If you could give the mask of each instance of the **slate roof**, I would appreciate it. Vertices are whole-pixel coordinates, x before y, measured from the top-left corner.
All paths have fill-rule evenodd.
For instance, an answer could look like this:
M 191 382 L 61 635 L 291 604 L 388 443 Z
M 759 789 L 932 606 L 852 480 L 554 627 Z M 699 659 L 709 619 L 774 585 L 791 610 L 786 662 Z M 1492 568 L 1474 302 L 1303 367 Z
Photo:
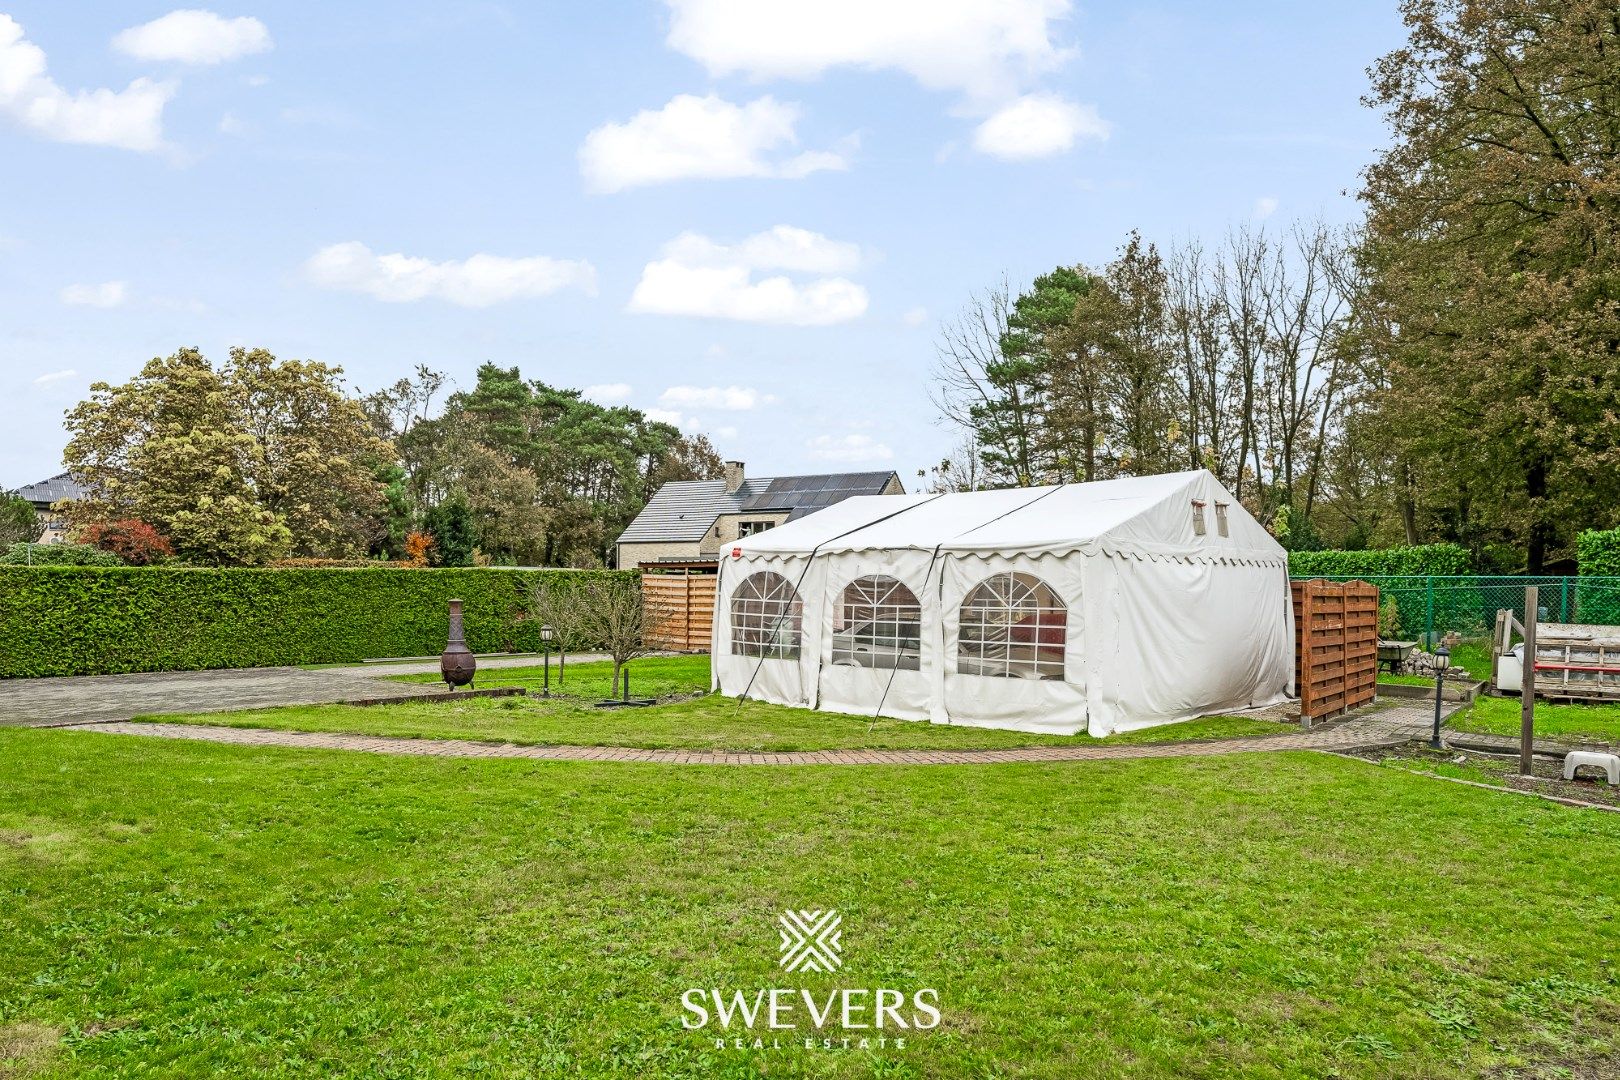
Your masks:
M 53 504 L 62 500 L 78 500 L 85 496 L 85 488 L 71 479 L 68 473 L 64 472 L 45 480 L 19 488 L 16 494 L 32 502 L 40 509 L 47 509 Z
M 897 474 L 891 471 L 768 478 L 747 478 L 736 492 L 726 493 L 724 480 L 668 482 L 652 498 L 620 537 L 617 542 L 699 542 L 721 514 L 790 510 L 789 520 L 795 520 L 854 495 L 879 495 Z

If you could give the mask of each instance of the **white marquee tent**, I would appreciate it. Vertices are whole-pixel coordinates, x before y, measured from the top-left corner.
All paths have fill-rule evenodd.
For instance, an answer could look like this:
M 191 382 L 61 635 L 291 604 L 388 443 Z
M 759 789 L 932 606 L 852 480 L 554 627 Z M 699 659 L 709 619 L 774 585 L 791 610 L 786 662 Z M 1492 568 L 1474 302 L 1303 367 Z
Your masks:
M 1103 735 L 1282 701 L 1293 693 L 1293 628 L 1286 553 L 1208 471 L 1198 471 L 1091 483 L 955 494 L 854 497 L 792 523 L 741 539 L 723 552 L 712 646 L 715 688 L 727 694 L 833 711 L 1048 733 Z

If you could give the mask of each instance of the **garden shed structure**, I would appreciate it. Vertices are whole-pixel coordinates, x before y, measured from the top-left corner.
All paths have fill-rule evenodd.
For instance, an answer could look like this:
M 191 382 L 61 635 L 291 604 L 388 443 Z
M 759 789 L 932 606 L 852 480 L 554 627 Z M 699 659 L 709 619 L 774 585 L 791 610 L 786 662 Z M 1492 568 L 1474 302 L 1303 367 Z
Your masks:
M 1044 733 L 1102 735 L 1279 702 L 1293 693 L 1293 619 L 1285 551 L 1208 471 L 1196 471 L 1082 484 L 964 493 L 851 498 L 805 519 L 733 542 L 722 555 L 712 644 L 714 687 L 727 694 L 826 710 Z

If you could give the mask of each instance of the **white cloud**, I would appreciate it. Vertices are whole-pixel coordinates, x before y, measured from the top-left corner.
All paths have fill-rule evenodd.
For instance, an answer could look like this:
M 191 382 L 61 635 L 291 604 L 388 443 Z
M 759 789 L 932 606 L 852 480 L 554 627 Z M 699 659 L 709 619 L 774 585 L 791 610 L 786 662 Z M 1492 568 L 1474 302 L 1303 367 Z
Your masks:
M 667 44 L 704 65 L 712 75 L 744 74 L 759 80 L 779 78 L 810 79 L 834 67 L 901 70 L 929 89 L 958 91 L 975 100 L 1006 98 L 1032 78 L 1060 67 L 1070 54 L 1053 40 L 1053 23 L 1068 15 L 1070 0 L 814 0 L 665 0 L 672 12 Z
M 893 458 L 893 453 L 887 445 L 876 441 L 870 436 L 856 433 L 841 436 L 821 435 L 807 441 L 806 445 L 812 458 L 829 461 L 851 463 L 887 461 Z
M 58 382 L 74 379 L 78 377 L 78 372 L 74 369 L 66 369 L 43 374 L 32 380 L 32 385 L 36 387 L 43 387 Z
M 144 61 L 168 61 L 193 64 L 215 64 L 270 50 L 273 44 L 266 26 L 258 19 L 246 16 L 229 19 L 208 11 L 183 9 L 174 11 L 150 22 L 124 30 L 113 38 L 113 47 L 127 56 Z
M 714 429 L 708 433 L 717 439 L 726 440 L 733 440 L 737 438 L 738 434 L 738 429 L 733 426 L 722 426 Z
M 773 404 L 777 400 L 774 396 L 762 393 L 752 388 L 735 386 L 719 387 L 700 387 L 683 385 L 667 388 L 660 397 L 660 404 L 676 408 L 711 409 L 731 411 L 747 411 L 762 405 Z
M 600 404 L 608 405 L 621 403 L 628 399 L 633 389 L 629 384 L 623 383 L 589 385 L 582 390 L 582 397 Z
M 855 270 L 862 260 L 859 247 L 791 226 L 779 226 L 732 245 L 720 244 L 696 233 L 684 233 L 664 247 L 661 258 L 646 265 L 628 306 L 631 312 L 709 317 L 792 325 L 825 325 L 858 318 L 869 306 L 865 288 L 843 277 L 819 277 L 802 283 L 781 275 L 754 280 L 755 270 L 778 270 L 815 274 L 833 274 Z
M 226 112 L 221 118 L 217 126 L 219 133 L 231 136 L 244 136 L 247 132 L 247 125 L 231 112 Z
M 75 306 L 88 306 L 102 308 L 111 308 L 121 306 L 127 298 L 126 284 L 122 281 L 110 281 L 97 284 L 72 284 L 63 288 L 58 295 L 62 303 Z
M 923 325 L 928 319 L 928 310 L 924 307 L 918 306 L 909 309 L 902 314 L 901 321 L 908 326 L 915 327 Z
M 434 261 L 402 254 L 376 254 L 357 240 L 324 247 L 305 263 L 305 275 L 313 284 L 332 289 L 361 292 L 387 302 L 407 302 L 433 298 L 466 307 L 483 307 L 513 299 L 543 296 L 566 287 L 577 287 L 594 296 L 596 272 L 589 262 L 560 260 L 543 256 L 512 258 L 480 253 L 463 260 Z
M 1016 99 L 993 113 L 977 127 L 974 133 L 974 148 L 981 152 L 1006 159 L 1021 160 L 1043 157 L 1068 151 L 1081 139 L 1107 139 L 1112 128 L 1098 113 L 1094 106 L 1076 104 L 1050 93 L 1032 93 Z
M 0 113 L 23 128 L 56 141 L 147 151 L 163 149 L 162 112 L 175 91 L 175 84 L 138 78 L 122 91 L 99 89 L 68 93 L 47 74 L 46 53 L 25 38 L 22 27 L 8 15 L 0 14 Z
M 669 424 L 678 427 L 684 426 L 687 420 L 677 411 L 658 408 L 650 408 L 643 411 L 648 420 Z
M 859 269 L 863 258 L 860 245 L 832 240 L 821 234 L 792 226 L 778 225 L 731 245 L 719 244 L 700 234 L 687 231 L 663 247 L 664 256 L 690 266 L 722 267 L 740 265 L 752 269 L 772 269 L 809 273 L 849 273 Z
M 1280 205 L 1279 198 L 1272 196 L 1263 196 L 1256 199 L 1253 210 L 1253 217 L 1258 220 L 1265 220 L 1275 213 Z
M 782 154 L 797 144 L 795 128 L 800 115 L 799 106 L 766 96 L 740 106 L 712 94 L 705 97 L 678 95 L 660 110 L 643 110 L 623 124 L 608 123 L 590 132 L 578 152 L 580 167 L 587 189 L 601 194 L 675 180 L 755 177 L 800 178 L 816 171 L 847 169 L 846 154 L 830 150 L 809 151 L 790 156 Z

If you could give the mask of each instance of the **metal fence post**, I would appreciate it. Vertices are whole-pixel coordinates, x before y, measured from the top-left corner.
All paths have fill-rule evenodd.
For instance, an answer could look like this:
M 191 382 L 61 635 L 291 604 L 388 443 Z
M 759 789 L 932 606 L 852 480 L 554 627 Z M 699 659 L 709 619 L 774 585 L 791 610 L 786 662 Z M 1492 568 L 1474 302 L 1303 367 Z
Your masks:
M 1423 648 L 1427 651 L 1432 651 L 1434 647 L 1434 577 L 1430 574 L 1426 579 L 1426 590 L 1425 637 Z
M 1568 594 L 1569 586 L 1569 579 L 1567 575 L 1561 578 L 1561 616 L 1560 621 L 1566 623 L 1570 622 L 1569 598 Z

